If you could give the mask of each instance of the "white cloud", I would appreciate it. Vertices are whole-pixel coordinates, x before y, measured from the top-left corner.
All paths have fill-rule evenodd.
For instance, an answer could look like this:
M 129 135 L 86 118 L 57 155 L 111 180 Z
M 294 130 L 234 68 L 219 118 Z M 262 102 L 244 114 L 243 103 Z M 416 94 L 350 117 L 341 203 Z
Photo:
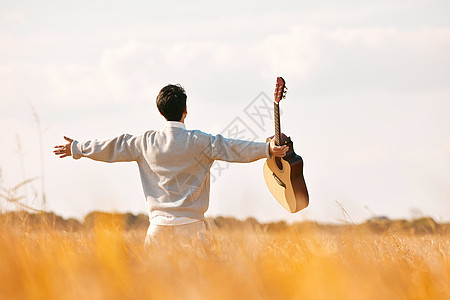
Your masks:
M 3 18 L 2 18 L 5 23 L 16 24 L 24 25 L 26 23 L 27 19 L 24 13 L 20 12 L 12 12 L 3 16 Z
M 223 82 L 237 74 L 252 77 L 247 79 L 250 85 L 262 78 L 270 78 L 277 74 L 282 74 L 292 80 L 300 81 L 305 90 L 316 93 L 329 93 L 356 90 L 374 90 L 383 89 L 396 91 L 403 90 L 443 89 L 448 87 L 450 75 L 450 30 L 427 29 L 407 32 L 394 29 L 367 28 L 363 29 L 340 29 L 330 30 L 307 26 L 295 26 L 282 33 L 268 35 L 261 39 L 244 42 L 229 40 L 218 41 L 198 40 L 168 43 L 148 42 L 130 39 L 118 46 L 104 49 L 99 59 L 90 64 L 59 63 L 47 64 L 25 63 L 4 63 L 0 68 L 2 101 L 41 98 L 39 101 L 54 103 L 66 102 L 89 105 L 114 101 L 119 102 L 134 98 L 144 99 L 149 92 L 154 92 L 160 84 L 173 80 L 202 78 L 205 74 L 217 82 Z
M 397 91 L 402 91 L 430 89 L 447 89 L 450 73 L 450 60 L 445 53 L 450 53 L 450 32 L 446 30 L 434 30 L 430 29 L 407 32 L 391 29 L 370 28 L 366 29 L 348 29 L 324 30 L 313 28 L 295 27 L 288 34 L 267 39 L 268 44 L 273 45 L 265 55 L 272 60 L 271 69 L 279 69 L 291 77 L 305 80 L 306 88 L 316 93 L 325 91 L 329 92 L 359 90 L 371 91 L 381 89 Z

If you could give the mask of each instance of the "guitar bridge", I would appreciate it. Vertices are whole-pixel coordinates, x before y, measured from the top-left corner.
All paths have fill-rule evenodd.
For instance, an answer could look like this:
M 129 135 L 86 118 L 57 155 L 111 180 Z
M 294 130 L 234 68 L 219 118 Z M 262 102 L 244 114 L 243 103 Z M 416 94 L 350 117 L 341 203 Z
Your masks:
M 273 176 L 275 180 L 278 184 L 284 188 L 286 188 L 286 186 L 281 180 L 275 173 L 272 173 Z

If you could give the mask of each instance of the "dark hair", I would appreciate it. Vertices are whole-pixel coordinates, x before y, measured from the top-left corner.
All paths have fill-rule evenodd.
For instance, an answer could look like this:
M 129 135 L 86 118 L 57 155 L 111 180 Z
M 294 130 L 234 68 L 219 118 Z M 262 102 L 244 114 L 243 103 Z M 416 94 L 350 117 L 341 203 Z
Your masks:
M 185 110 L 187 97 L 185 91 L 180 84 L 174 85 L 170 84 L 161 89 L 156 99 L 156 103 L 159 111 L 165 117 L 167 121 L 180 121 Z

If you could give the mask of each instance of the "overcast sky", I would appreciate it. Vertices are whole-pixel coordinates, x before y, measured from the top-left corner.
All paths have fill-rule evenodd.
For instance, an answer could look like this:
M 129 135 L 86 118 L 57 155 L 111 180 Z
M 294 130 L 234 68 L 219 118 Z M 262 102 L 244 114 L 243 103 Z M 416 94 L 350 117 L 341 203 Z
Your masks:
M 92 210 L 145 212 L 144 198 L 136 165 L 132 163 L 106 164 L 87 160 L 59 159 L 53 156 L 52 146 L 63 143 L 63 134 L 82 141 L 95 138 L 109 138 L 125 133 L 140 134 L 149 129 L 162 129 L 165 123 L 155 107 L 155 98 L 160 88 L 169 83 L 181 83 L 188 93 L 187 128 L 233 137 L 236 128 L 243 137 L 262 141 L 273 133 L 273 123 L 264 107 L 271 104 L 276 76 L 283 76 L 289 89 L 286 99 L 281 102 L 283 131 L 292 138 L 296 152 L 304 158 L 304 172 L 310 194 L 310 207 L 292 216 L 273 199 L 264 182 L 262 171 L 264 160 L 249 164 L 217 164 L 212 171 L 211 203 L 207 216 L 254 217 L 261 221 L 273 220 L 339 222 L 345 219 L 339 202 L 356 223 L 376 215 L 400 218 L 431 216 L 441 221 L 450 221 L 450 22 L 448 1 L 402 0 L 398 1 L 226 1 L 219 3 L 208 1 L 74 1 L 1 1 L 0 7 L 0 184 L 7 189 L 24 180 L 41 174 L 38 131 L 33 118 L 32 106 L 38 112 L 43 130 L 43 148 L 45 188 L 48 202 L 46 209 L 68 217 L 82 217 Z M 41 184 L 37 179 L 28 191 L 28 204 L 39 207 L 39 201 L 30 199 L 33 191 L 40 192 Z M 18 154 L 18 139 L 24 153 Z M 2 209 L 12 208 L 2 201 Z

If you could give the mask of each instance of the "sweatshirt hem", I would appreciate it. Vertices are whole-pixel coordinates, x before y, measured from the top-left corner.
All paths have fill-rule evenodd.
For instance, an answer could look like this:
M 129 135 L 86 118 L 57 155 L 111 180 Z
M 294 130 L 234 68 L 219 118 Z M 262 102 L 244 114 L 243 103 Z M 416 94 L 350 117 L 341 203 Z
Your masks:
M 192 211 L 178 211 L 176 212 L 164 210 L 152 210 L 149 217 L 150 221 L 153 217 L 158 216 L 171 216 L 176 218 L 181 217 L 186 217 L 192 219 L 201 220 L 205 220 L 204 213 Z

